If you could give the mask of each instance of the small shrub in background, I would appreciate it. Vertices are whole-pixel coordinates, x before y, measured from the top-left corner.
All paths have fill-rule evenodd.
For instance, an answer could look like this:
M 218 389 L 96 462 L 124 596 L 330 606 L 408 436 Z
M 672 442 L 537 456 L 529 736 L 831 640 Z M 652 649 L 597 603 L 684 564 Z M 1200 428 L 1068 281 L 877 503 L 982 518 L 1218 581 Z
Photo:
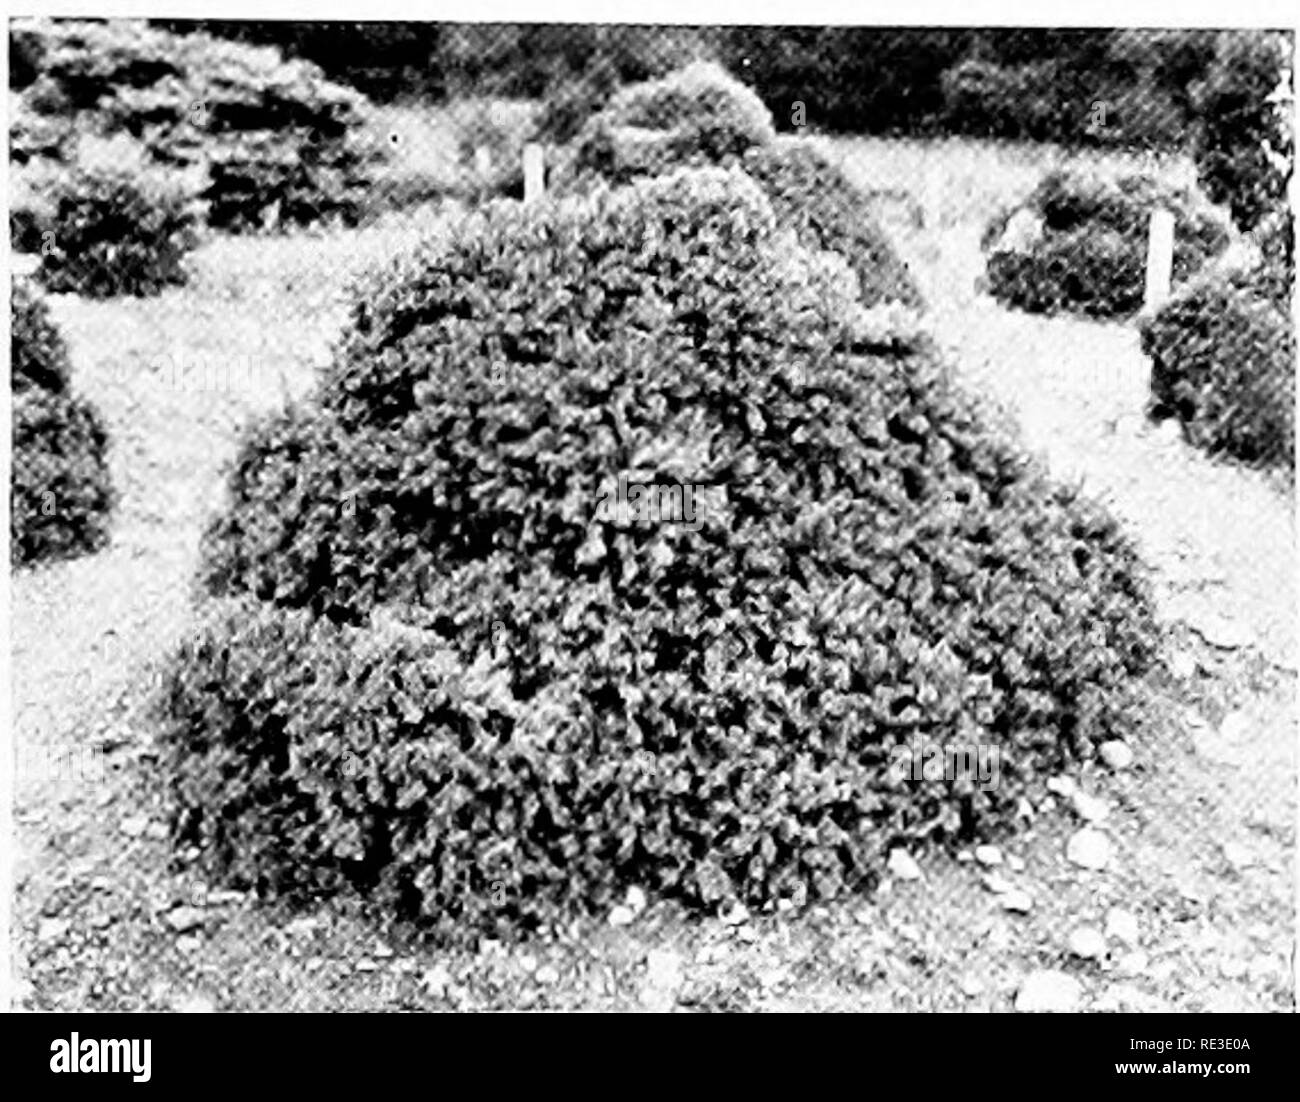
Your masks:
M 1147 176 L 1127 176 L 1111 182 L 1082 172 L 1054 171 L 1044 178 L 1027 199 L 994 218 L 983 237 L 990 293 L 1009 305 L 1036 312 L 1067 311 L 1102 317 L 1125 316 L 1141 308 L 1145 290 L 1145 264 L 1150 214 L 1158 205 L 1170 210 L 1175 216 L 1174 283 L 1184 282 L 1228 247 L 1230 236 L 1227 222 L 1195 193 L 1166 186 Z
M 1153 415 L 1178 417 L 1190 442 L 1212 453 L 1223 453 L 1247 463 L 1292 470 L 1294 463 L 1294 429 L 1296 342 L 1289 301 L 1279 302 L 1277 276 L 1265 265 L 1257 271 L 1212 271 L 1186 288 L 1142 325 L 1142 348 L 1152 361 L 1151 386 Z
M 20 238 L 42 237 L 39 279 L 50 290 L 101 298 L 124 294 L 146 296 L 186 281 L 185 257 L 196 245 L 203 212 L 195 197 L 196 181 L 150 164 L 131 141 L 114 140 L 95 144 L 95 153 L 84 149 L 72 168 L 49 177 L 45 205 L 47 224 L 29 207 L 31 227 L 18 226 Z
M 755 94 L 713 62 L 695 62 L 662 78 L 621 88 L 598 114 L 589 119 L 575 141 L 573 169 L 579 176 L 593 174 L 611 183 L 624 183 L 639 176 L 659 175 L 683 164 L 726 164 L 754 146 L 768 143 L 776 136 L 770 114 Z
M 114 501 L 106 462 L 107 434 L 93 406 L 69 392 L 69 359 L 62 338 L 52 323 L 45 302 L 23 281 L 14 281 L 11 318 L 12 407 L 11 562 L 17 566 L 91 552 L 107 544 L 109 515 Z

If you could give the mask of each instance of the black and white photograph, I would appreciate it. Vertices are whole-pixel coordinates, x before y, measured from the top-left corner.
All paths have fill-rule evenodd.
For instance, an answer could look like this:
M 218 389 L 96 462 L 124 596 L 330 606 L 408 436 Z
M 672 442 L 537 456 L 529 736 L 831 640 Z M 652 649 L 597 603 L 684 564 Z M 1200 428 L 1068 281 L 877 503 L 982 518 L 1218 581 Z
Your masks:
M 1296 1009 L 1296 727 L 1294 16 L 1285 7 L 1216 5 L 1131 26 L 1053 24 L 1014 5 L 959 8 L 942 22 L 814 6 L 603 8 L 576 22 L 526 3 L 491 21 L 470 6 L 324 9 L 158 4 L 128 13 L 17 8 L 8 20 L 10 298 L 7 889 L 11 1008 L 44 1014 L 419 1012 L 1062 1014 L 1100 1016 L 1292 1014 Z M 1218 1050 L 1171 1052 L 1157 1039 L 1096 1060 L 1153 1061 L 1208 1078 L 1250 1073 L 1240 1029 Z M 71 1035 L 40 1057 L 58 1071 L 148 1072 L 141 1052 Z

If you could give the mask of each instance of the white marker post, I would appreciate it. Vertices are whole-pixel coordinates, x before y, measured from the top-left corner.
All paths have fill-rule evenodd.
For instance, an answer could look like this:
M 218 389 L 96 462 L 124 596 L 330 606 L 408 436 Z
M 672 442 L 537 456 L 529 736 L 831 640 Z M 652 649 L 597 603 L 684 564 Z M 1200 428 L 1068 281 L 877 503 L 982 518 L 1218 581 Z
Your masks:
M 524 202 L 529 203 L 541 198 L 545 192 L 544 169 L 544 149 L 539 143 L 526 143 L 523 148 Z
M 1149 225 L 1144 312 L 1150 314 L 1159 309 L 1169 297 L 1171 286 L 1175 223 L 1173 214 L 1168 209 L 1158 208 L 1152 212 Z
M 492 170 L 492 157 L 490 149 L 486 146 L 477 146 L 474 152 L 474 164 L 477 175 L 482 179 L 488 177 Z

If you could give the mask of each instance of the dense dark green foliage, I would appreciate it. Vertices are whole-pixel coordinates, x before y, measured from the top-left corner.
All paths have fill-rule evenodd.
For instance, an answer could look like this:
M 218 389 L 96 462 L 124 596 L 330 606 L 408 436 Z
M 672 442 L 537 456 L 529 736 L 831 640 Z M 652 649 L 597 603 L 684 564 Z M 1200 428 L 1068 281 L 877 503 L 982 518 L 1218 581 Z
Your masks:
M 1142 327 L 1142 347 L 1152 360 L 1151 388 L 1153 414 L 1178 416 L 1190 442 L 1213 453 L 1222 452 L 1241 461 L 1291 470 L 1294 466 L 1294 429 L 1296 344 L 1289 297 L 1277 299 L 1287 277 L 1268 264 L 1254 272 L 1210 272 L 1176 296 Z
M 120 161 L 79 159 L 71 168 L 43 174 L 32 206 L 18 205 L 11 214 L 11 234 L 15 247 L 27 246 L 40 254 L 39 280 L 50 290 L 76 293 L 99 298 L 125 294 L 147 296 L 187 280 L 185 257 L 197 244 L 203 210 L 183 178 L 124 155 Z M 122 143 L 111 143 L 109 153 L 122 147 Z
M 1267 31 L 1245 31 L 1220 34 L 1213 66 L 1192 89 L 1200 124 L 1197 132 L 1196 159 L 1202 183 L 1213 200 L 1228 205 L 1237 223 L 1248 230 L 1285 201 L 1294 158 L 1292 57 L 1294 44 L 1290 35 Z M 1286 92 L 1284 99 L 1277 98 L 1280 89 Z
M 328 82 L 314 65 L 300 60 L 285 61 L 279 53 L 200 35 L 177 36 L 130 21 L 99 23 L 48 21 L 22 24 L 24 35 L 38 42 L 39 76 L 22 90 L 16 105 L 24 155 L 68 156 L 67 142 L 55 142 L 59 130 L 132 135 L 168 170 L 203 168 L 211 173 L 202 194 L 212 225 L 238 230 L 332 219 L 354 220 L 378 149 L 366 147 L 358 136 L 365 101 L 356 91 Z
M 14 282 L 11 318 L 12 408 L 11 561 L 15 566 L 95 551 L 108 541 L 108 521 L 113 499 L 105 457 L 108 437 L 94 408 L 70 392 L 68 355 L 64 343 L 51 322 L 46 304 L 22 281 Z
M 447 940 L 534 930 L 610 904 L 630 884 L 704 908 L 734 897 L 760 907 L 783 897 L 830 897 L 871 882 L 890 843 L 996 831 L 1035 778 L 1135 722 L 1130 680 L 1149 664 L 1154 634 L 1137 560 L 1110 518 L 1049 482 L 956 391 L 930 348 L 881 347 L 857 331 L 856 281 L 836 255 L 799 249 L 756 184 L 737 169 L 685 171 L 557 203 L 495 205 L 360 288 L 353 325 L 317 398 L 253 430 L 231 475 L 231 508 L 205 538 L 205 585 L 221 599 L 176 662 L 165 697 L 166 739 L 184 839 L 199 842 L 214 872 L 272 893 L 310 894 L 350 885 Z M 984 792 L 957 778 L 919 785 L 890 774 L 890 750 L 915 738 L 992 743 L 1003 752 L 999 787 Z M 620 478 L 696 489 L 694 523 L 644 523 L 598 507 Z
M 573 171 L 581 178 L 593 175 L 609 183 L 625 183 L 637 177 L 658 175 L 684 164 L 727 164 L 755 146 L 769 143 L 776 135 L 765 105 L 748 89 L 713 62 L 696 62 L 656 80 L 626 86 L 618 91 L 600 112 L 588 120 L 575 140 Z
M 811 144 L 783 136 L 770 144 L 749 149 L 740 163 L 745 172 L 760 184 L 771 203 L 779 225 L 794 229 L 805 247 L 841 253 L 858 278 L 862 301 L 869 306 L 891 300 L 918 307 L 922 297 L 906 268 L 867 211 L 863 196 L 828 158 Z
M 25 280 L 14 280 L 12 286 L 11 319 L 11 389 L 16 393 L 38 388 L 52 393 L 61 393 L 68 388 L 71 369 L 66 346 L 50 316 L 48 307 L 43 298 L 36 294 Z
M 1174 283 L 1183 283 L 1228 246 L 1228 224 L 1196 193 L 1170 188 L 1147 176 L 1130 176 L 1111 181 L 1074 171 L 1055 171 L 1047 175 L 1025 201 L 995 217 L 984 236 L 989 285 L 994 296 L 1010 305 L 1036 312 L 1069 311 L 1104 317 L 1122 316 L 1137 311 L 1143 303 L 1149 216 L 1156 205 L 1167 208 L 1175 215 Z M 1041 233 L 1033 240 L 1006 243 L 1003 237 L 1010 220 L 1024 211 L 1041 225 Z

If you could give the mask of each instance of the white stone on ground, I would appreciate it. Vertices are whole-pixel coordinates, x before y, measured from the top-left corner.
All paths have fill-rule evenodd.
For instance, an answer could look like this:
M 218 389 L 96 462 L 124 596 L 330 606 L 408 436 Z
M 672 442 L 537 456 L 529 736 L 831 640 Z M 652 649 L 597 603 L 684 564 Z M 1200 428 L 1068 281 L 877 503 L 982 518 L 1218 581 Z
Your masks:
M 1086 827 L 1073 834 L 1067 843 L 1066 856 L 1070 862 L 1081 867 L 1096 870 L 1104 869 L 1110 861 L 1111 845 L 1106 835 L 1090 827 Z
M 1017 993 L 1015 1005 L 1016 1012 L 1071 1012 L 1077 1009 L 1083 994 L 1082 985 L 1073 977 L 1058 970 L 1039 970 L 1028 975 L 1022 983 Z

